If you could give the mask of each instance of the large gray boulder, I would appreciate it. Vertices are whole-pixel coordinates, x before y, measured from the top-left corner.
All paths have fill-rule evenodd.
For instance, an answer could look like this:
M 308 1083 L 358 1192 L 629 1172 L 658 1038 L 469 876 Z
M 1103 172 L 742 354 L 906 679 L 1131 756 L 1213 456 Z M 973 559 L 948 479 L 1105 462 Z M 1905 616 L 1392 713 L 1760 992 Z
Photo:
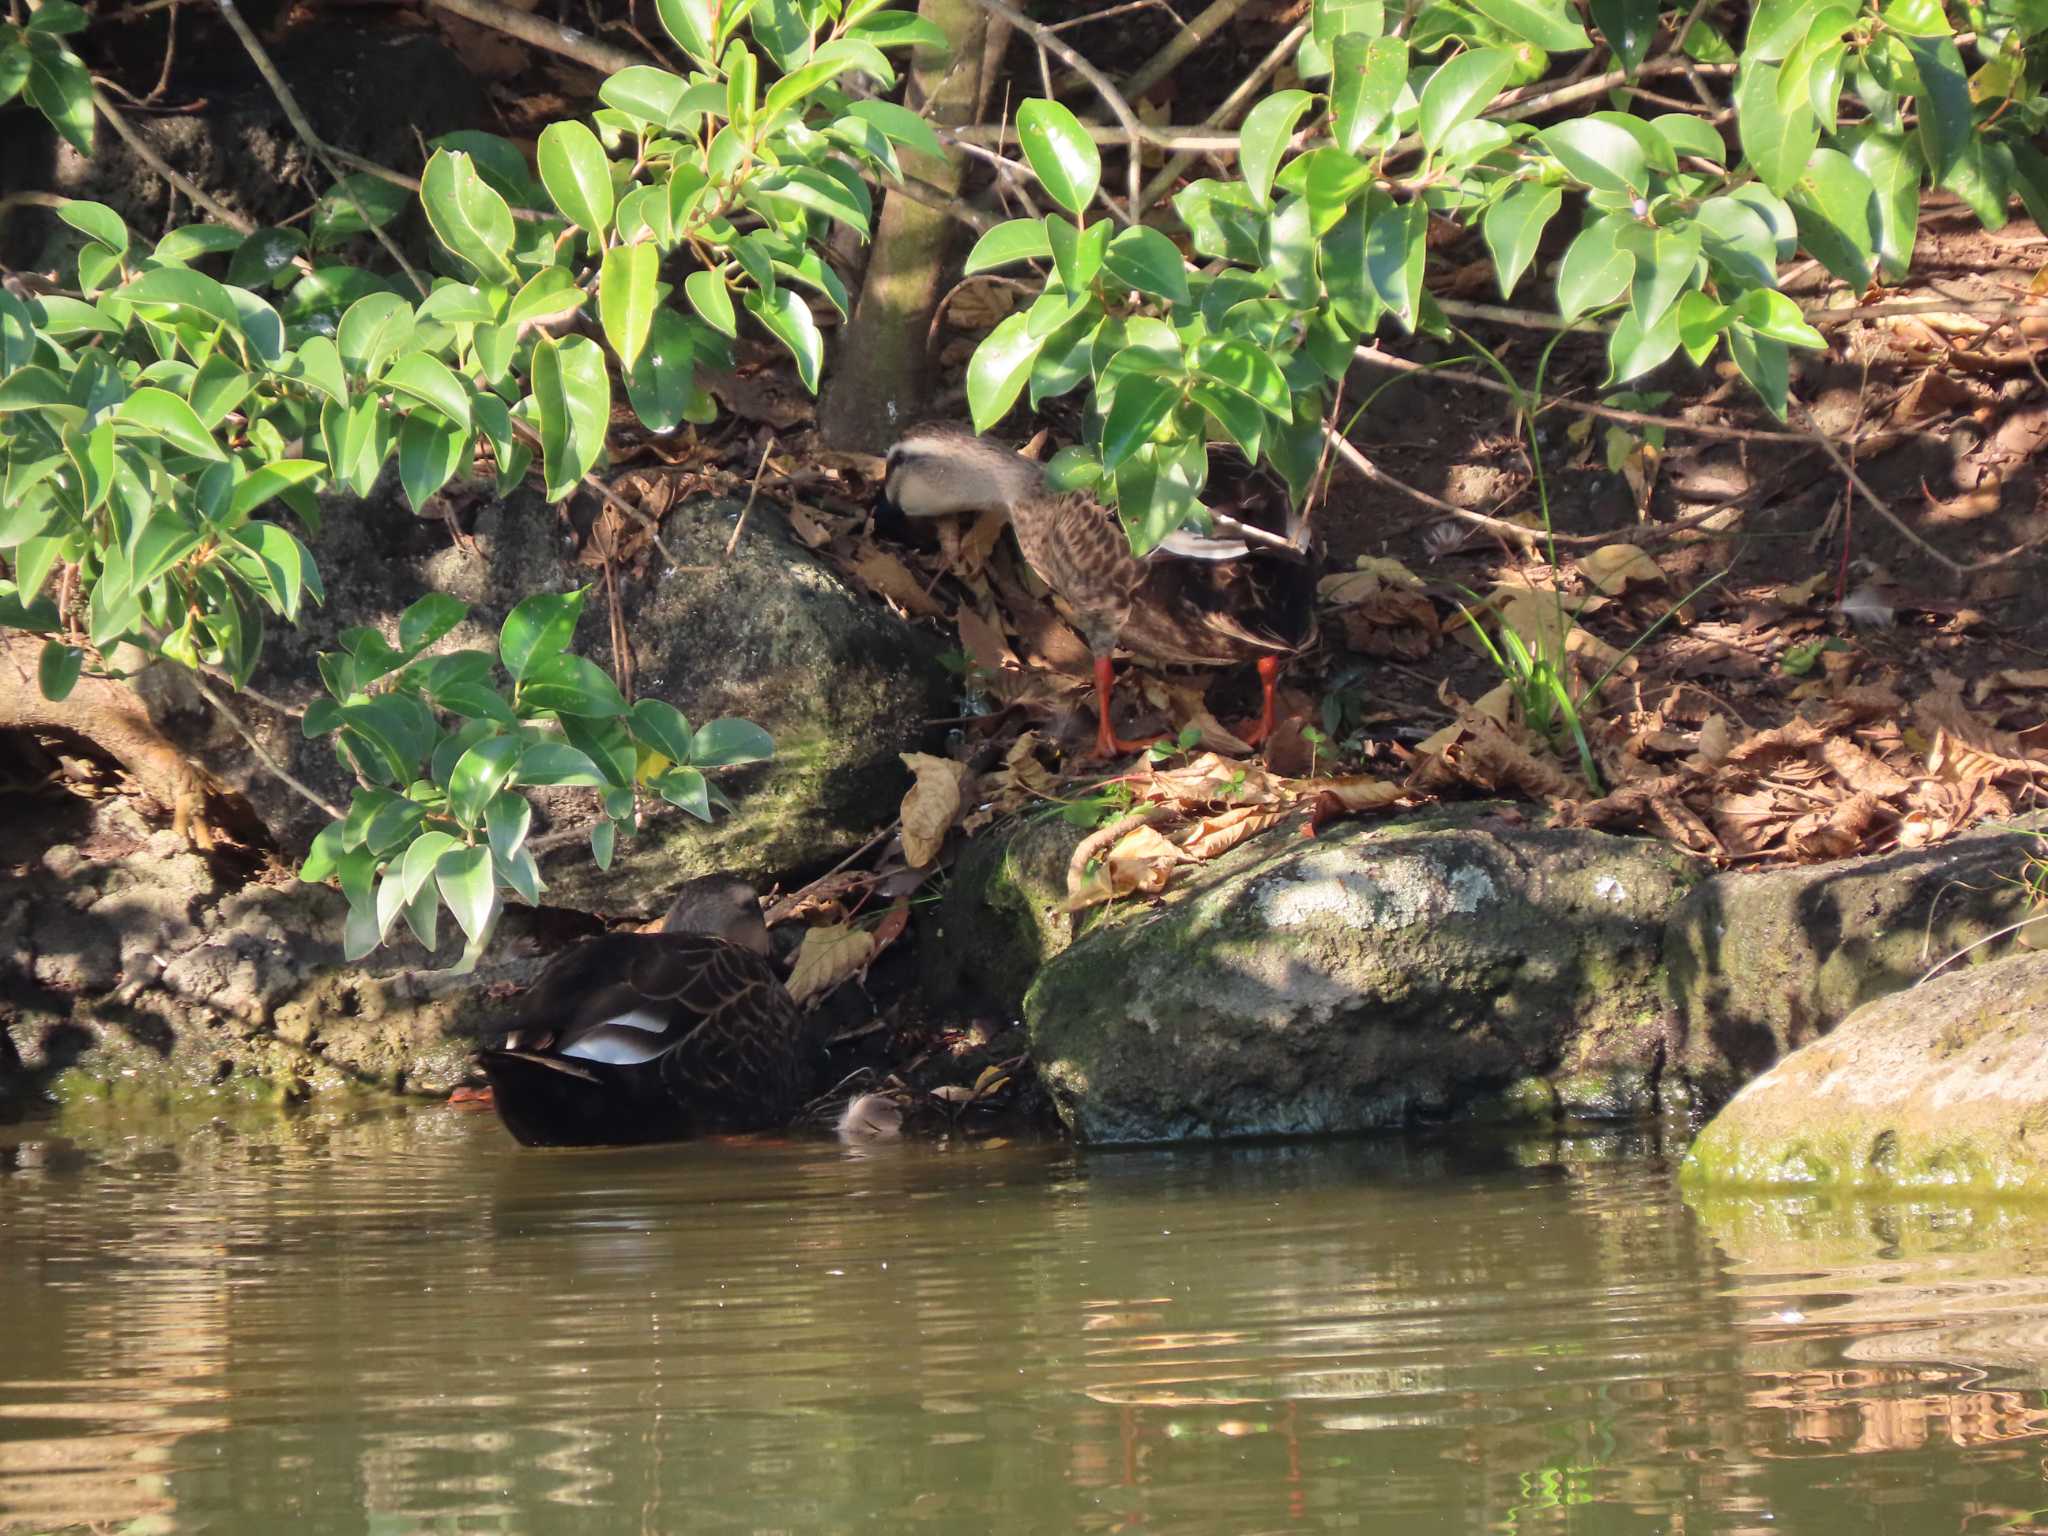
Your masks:
M 1395 824 L 1342 826 L 1313 841 L 1296 836 L 1256 841 L 1219 860 L 1162 905 L 1111 910 L 1038 974 L 1024 1001 L 1036 1059 L 1069 1125 L 1083 1141 L 1113 1143 L 1363 1131 L 1454 1111 L 1615 1113 L 1651 1102 L 1665 1025 L 1658 962 L 1664 917 L 1694 873 L 1669 847 L 1611 836 L 1538 830 L 1490 817 L 1444 813 Z
M 1711 1108 L 1796 1046 L 1823 1033 L 1866 999 L 1905 987 L 1940 955 L 1994 935 L 2026 907 L 2018 874 L 2032 838 L 1989 833 L 1918 851 L 1773 872 L 1708 872 L 1661 843 L 1525 825 L 1520 816 L 1464 806 L 1390 822 L 1342 825 L 1309 842 L 1293 826 L 1263 835 L 1185 878 L 1160 899 L 1071 914 L 1063 904 L 1066 867 L 1081 832 L 1051 818 L 1021 823 L 968 845 L 926 937 L 923 976 L 932 1000 L 957 1007 L 1012 1007 L 1029 1024 L 1035 1057 L 1069 1126 L 1085 1141 L 1140 1142 L 1352 1131 L 1449 1116 L 1612 1119 Z
M 1818 1186 L 1854 1190 L 1916 1190 L 2048 1194 L 2048 954 L 2028 953 L 1947 972 L 1920 985 L 1865 1005 L 1825 1037 L 1792 1053 L 1740 1092 L 1697 1138 L 1683 1167 L 1687 1179 L 1703 1185 Z
M 773 763 L 728 772 L 719 779 L 739 809 L 708 826 L 647 796 L 640 832 L 622 840 L 610 870 L 598 871 L 586 841 L 597 803 L 589 791 L 542 792 L 535 837 L 551 904 L 622 915 L 658 913 L 671 886 L 702 872 L 727 871 L 760 882 L 831 862 L 892 819 L 906 783 L 898 754 L 925 744 L 928 720 L 952 713 L 955 684 L 938 660 L 941 644 L 858 592 L 783 534 L 771 509 L 757 508 L 726 558 L 739 506 L 723 499 L 682 502 L 662 521 L 662 538 L 685 569 L 671 569 L 658 557 L 617 581 L 621 624 L 631 643 L 638 696 L 667 699 L 695 722 L 728 715 L 754 719 L 777 739 Z M 453 545 L 439 520 L 420 521 L 394 496 L 330 501 L 315 552 L 329 590 L 325 607 L 308 607 L 297 629 L 273 624 L 254 686 L 263 696 L 300 709 L 321 692 L 314 658 L 350 625 L 373 625 L 395 639 L 398 614 L 427 591 L 444 591 L 471 604 L 471 617 L 445 644 L 494 650 L 501 620 L 525 596 L 595 584 L 576 638 L 576 650 L 616 673 L 601 572 L 574 559 L 578 545 L 551 505 L 527 490 L 481 508 L 469 539 Z M 326 818 L 259 766 L 236 733 L 198 698 L 176 668 L 156 667 L 144 690 L 160 727 L 251 803 L 273 842 L 296 856 Z M 304 741 L 296 721 L 246 697 L 236 707 L 265 749 L 334 804 L 346 805 L 351 788 L 329 740 Z

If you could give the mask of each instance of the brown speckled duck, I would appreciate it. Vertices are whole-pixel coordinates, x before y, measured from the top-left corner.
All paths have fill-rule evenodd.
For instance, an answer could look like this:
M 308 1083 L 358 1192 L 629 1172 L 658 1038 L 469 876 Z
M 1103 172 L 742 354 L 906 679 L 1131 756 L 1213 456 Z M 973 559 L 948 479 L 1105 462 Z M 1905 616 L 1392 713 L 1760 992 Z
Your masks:
M 529 1146 L 616 1145 L 678 1139 L 706 1131 L 747 1131 L 785 1126 L 795 1117 L 816 1076 L 822 1048 L 770 965 L 768 935 L 753 891 L 742 881 L 714 875 L 684 885 L 657 932 L 609 934 L 579 941 L 554 959 L 520 1000 L 518 1012 L 478 1055 L 500 1117 L 516 1139 Z
M 946 426 L 914 428 L 892 447 L 886 459 L 884 499 L 909 519 L 998 510 L 1008 515 L 1025 560 L 1042 581 L 1073 610 L 1093 657 L 1098 723 L 1094 755 L 1104 759 L 1139 750 L 1149 743 L 1124 741 L 1112 729 L 1109 710 L 1114 652 L 1119 649 L 1154 663 L 1182 666 L 1222 666 L 1256 662 L 1262 684 L 1263 706 L 1259 722 L 1241 735 L 1254 746 L 1262 742 L 1274 726 L 1274 688 L 1281 660 L 1295 647 L 1191 600 L 1182 588 L 1188 561 L 1236 560 L 1249 552 L 1242 542 L 1177 534 L 1146 558 L 1135 556 L 1116 515 L 1085 491 L 1057 492 L 1047 488 L 1041 466 L 1001 445 Z

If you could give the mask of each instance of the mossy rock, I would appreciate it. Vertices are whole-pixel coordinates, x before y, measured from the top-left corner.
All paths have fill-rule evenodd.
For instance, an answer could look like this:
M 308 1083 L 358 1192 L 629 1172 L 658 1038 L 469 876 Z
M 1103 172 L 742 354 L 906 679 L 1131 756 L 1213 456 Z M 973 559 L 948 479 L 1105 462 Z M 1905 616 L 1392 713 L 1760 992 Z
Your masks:
M 1310 842 L 1293 830 L 1256 839 L 1209 865 L 1157 904 L 1123 903 L 1093 915 L 1085 931 L 1041 968 L 1024 1001 L 1035 1057 L 1069 1127 L 1084 1141 L 1115 1143 L 1351 1132 L 1464 1113 L 1517 1121 L 1558 1115 L 1628 1117 L 1652 1110 L 1665 1044 L 1660 948 L 1664 922 L 1691 877 L 1686 861 L 1664 845 L 1588 832 L 1534 829 L 1479 808 L 1447 808 L 1392 823 L 1348 823 Z
M 1794 1052 L 1738 1094 L 1697 1138 L 1684 1164 L 1684 1178 L 1699 1185 L 2048 1196 L 2048 954 L 2026 954 L 1959 969 L 1862 1007 L 1825 1038 Z

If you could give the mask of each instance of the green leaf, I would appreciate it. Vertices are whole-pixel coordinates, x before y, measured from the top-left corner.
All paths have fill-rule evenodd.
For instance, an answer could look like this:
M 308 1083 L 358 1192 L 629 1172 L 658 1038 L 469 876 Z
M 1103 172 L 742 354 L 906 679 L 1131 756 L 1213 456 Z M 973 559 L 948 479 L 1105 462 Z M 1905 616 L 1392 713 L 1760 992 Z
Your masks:
M 689 274 L 684 283 L 686 295 L 692 307 L 705 322 L 729 337 L 737 337 L 737 319 L 727 282 L 719 272 L 700 270 Z
M 657 278 L 660 255 L 651 243 L 614 246 L 604 255 L 599 278 L 599 316 L 606 337 L 624 368 L 633 368 L 650 334 L 657 303 Z
M 1617 243 L 1633 257 L 1631 312 L 1646 335 L 1659 330 L 1659 323 L 1681 294 L 1691 285 L 1700 262 L 1702 242 L 1699 232 L 1687 226 L 1663 229 L 1632 223 L 1617 231 Z
M 1682 295 L 1676 307 L 1681 342 L 1695 366 L 1703 365 L 1735 313 L 1730 306 L 1718 303 L 1702 292 L 1693 291 Z
M 1825 351 L 1826 343 L 1821 334 L 1807 323 L 1797 303 L 1788 296 L 1774 289 L 1757 289 L 1744 294 L 1733 305 L 1734 316 L 1758 335 L 1786 345 Z
M 1727 156 L 1727 148 L 1719 132 L 1702 118 L 1682 113 L 1666 113 L 1648 120 L 1647 127 L 1676 152 L 1706 159 L 1717 165 L 1725 165 Z
M 1808 0 L 1759 0 L 1752 11 L 1750 25 L 1743 50 L 1745 59 L 1763 62 L 1781 61 L 1807 33 L 1813 12 Z
M 916 113 L 896 103 L 871 99 L 854 102 L 847 110 L 850 116 L 873 125 L 891 141 L 934 159 L 944 159 L 944 148 L 936 133 L 928 122 Z M 920 20 L 902 13 L 884 13 L 912 21 Z
M 1667 360 L 1679 347 L 1682 339 L 1676 305 L 1668 307 L 1654 323 L 1645 325 L 1641 313 L 1632 305 L 1618 320 L 1609 339 L 1610 385 L 1626 382 L 1647 373 Z
M 501 791 L 486 805 L 485 816 L 491 850 L 498 860 L 510 861 L 524 845 L 531 826 L 532 806 L 525 798 L 507 791 Z M 531 746 L 522 747 L 522 757 L 515 765 L 515 770 L 523 764 L 523 755 L 532 751 Z
M 603 450 L 610 412 L 610 384 L 601 347 L 587 337 L 572 336 L 558 340 L 542 339 L 534 348 L 531 379 L 541 441 L 546 495 L 556 502 L 566 497 L 592 468 Z
M 1301 119 L 1315 99 L 1309 92 L 1287 88 L 1264 97 L 1247 113 L 1240 130 L 1240 173 L 1259 208 L 1269 207 L 1273 177 Z
M 1636 137 L 1612 121 L 1592 116 L 1568 120 L 1536 134 L 1537 141 L 1563 165 L 1568 175 L 1592 189 L 1642 198 L 1650 188 L 1649 160 Z
M 1915 142 L 1898 133 L 1860 126 L 1845 133 L 1842 141 L 1850 145 L 1850 158 L 1869 180 L 1872 188 L 1876 247 L 1885 275 L 1893 282 L 1901 281 L 1908 275 L 1916 242 L 1922 171 L 1922 165 Z
M 1744 154 L 1753 170 L 1771 191 L 1783 197 L 1798 179 L 1819 140 L 1820 126 L 1809 105 L 1804 99 L 1781 105 L 1777 93 L 1778 65 L 1745 62 L 1735 92 L 1738 130 Z
M 1105 470 L 1113 470 L 1148 439 L 1179 401 L 1180 393 L 1176 384 L 1141 374 L 1131 374 L 1119 383 L 1102 432 L 1101 459 Z
M 473 946 L 480 944 L 489 932 L 498 910 L 498 900 L 490 850 L 484 847 L 468 847 L 449 851 L 441 856 L 435 865 L 435 877 L 440 896 Z
M 721 717 L 708 722 L 695 732 L 688 761 L 698 767 L 715 768 L 768 760 L 774 756 L 774 743 L 771 734 L 751 721 L 732 717 Z
M 676 128 L 688 84 L 682 78 L 668 71 L 644 65 L 633 65 L 609 74 L 599 88 L 599 100 L 641 122 L 657 127 Z
M 1573 18 L 1564 0 L 1471 0 L 1474 9 L 1512 36 L 1524 40 L 1552 53 L 1581 50 L 1591 46 L 1591 38 Z
M 1484 213 L 1481 228 L 1495 267 L 1501 296 L 1507 299 L 1534 258 L 1545 227 L 1562 206 L 1562 189 L 1532 181 L 1521 181 Z
M 997 225 L 979 238 L 966 259 L 962 275 L 970 275 L 1021 260 L 1048 260 L 1052 254 L 1044 219 L 1013 219 Z
M 667 802 L 706 822 L 712 819 L 708 784 L 701 771 L 693 767 L 681 767 L 665 773 L 651 781 L 651 787 Z
M 90 157 L 94 150 L 93 86 L 88 72 L 76 56 L 60 47 L 32 52 L 25 88 L 26 97 L 80 154 Z
M 1391 206 L 1383 194 L 1375 193 L 1373 214 L 1365 232 L 1365 260 L 1368 275 L 1382 304 L 1410 331 L 1414 328 L 1417 307 L 1423 292 L 1423 271 L 1426 254 L 1427 206 L 1419 199 L 1403 206 Z
M 686 717 L 666 701 L 642 698 L 634 703 L 629 711 L 632 733 L 636 740 L 678 764 L 687 764 L 692 758 L 692 728 Z
M 79 648 L 53 639 L 46 641 L 39 660 L 38 679 L 43 697 L 52 702 L 60 702 L 69 696 L 80 675 L 84 652 Z
M 1507 83 L 1515 68 L 1515 55 L 1503 49 L 1476 48 L 1458 55 L 1436 69 L 1423 87 L 1420 98 L 1419 130 L 1425 148 L 1434 151 L 1457 125 L 1477 117 Z
M 1032 170 L 1055 202 L 1076 216 L 1082 215 L 1093 198 L 1101 177 L 1100 151 L 1070 110 L 1057 102 L 1036 98 L 1025 101 L 1018 109 L 1016 119 L 1019 141 Z
M 625 713 L 627 706 L 614 681 L 600 668 L 585 658 L 562 652 L 530 661 L 520 678 L 516 701 L 522 713 L 540 710 L 586 718 L 607 718 Z
M 522 680 L 531 665 L 564 651 L 572 639 L 587 593 L 587 587 L 567 594 L 535 594 L 517 604 L 501 626 L 499 650 L 501 664 L 515 680 Z
M 1802 244 L 1831 271 L 1859 292 L 1871 282 L 1875 239 L 1872 223 L 1875 195 L 1870 179 L 1848 156 L 1831 148 L 1815 149 L 1801 176 L 1788 193 Z
M 1789 363 L 1786 344 L 1770 338 L 1758 336 L 1738 323 L 1726 332 L 1730 353 L 1739 370 L 1778 421 L 1785 421 L 1789 386 Z
M 1148 226 L 1139 225 L 1126 229 L 1109 242 L 1103 265 L 1111 274 L 1130 287 L 1177 304 L 1188 304 L 1191 299 L 1184 263 L 1179 250 L 1163 233 Z
M 14 99 L 25 86 L 30 72 L 32 56 L 25 43 L 15 41 L 0 45 L 0 104 L 4 104 Z
M 1110 228 L 1107 220 L 1098 220 L 1082 228 L 1056 214 L 1045 216 L 1045 231 L 1067 304 L 1077 303 L 1084 298 L 1101 267 L 1108 243 Z M 1058 326 L 1034 321 L 1034 330 L 1045 335 Z
M 516 275 L 508 258 L 514 242 L 514 223 L 508 202 L 478 174 L 470 155 L 442 149 L 430 158 L 422 175 L 421 202 L 431 228 L 442 244 L 489 282 L 510 282 Z
M 105 204 L 79 199 L 69 199 L 55 209 L 59 218 L 108 250 L 117 257 L 126 255 L 129 248 L 129 233 L 119 214 Z
M 423 512 L 429 499 L 464 467 L 470 454 L 471 434 L 469 428 L 453 423 L 432 410 L 419 410 L 408 415 L 400 425 L 398 436 L 398 456 L 401 485 L 415 513 Z
M 405 300 L 393 294 L 380 292 L 365 296 L 349 306 L 337 326 L 334 339 L 341 362 L 350 374 L 373 378 L 387 362 L 413 343 L 416 331 L 412 308 Z
M 115 413 L 120 421 L 163 439 L 184 452 L 209 460 L 225 461 L 226 455 L 190 406 L 183 400 L 161 388 L 145 387 L 134 391 Z
M 745 305 L 787 348 L 796 362 L 799 376 L 808 391 L 816 394 L 823 358 L 823 340 L 808 304 L 792 290 L 783 286 L 770 293 L 755 289 L 745 294 Z
M 89 25 L 91 18 L 83 8 L 69 0 L 44 0 L 28 16 L 24 31 L 31 36 L 52 36 L 67 35 L 83 31 Z
M 1923 155 L 1937 184 L 1946 180 L 1975 131 L 1974 109 L 1966 70 L 1953 38 L 1945 35 L 1936 37 L 1909 36 L 1902 39 L 1918 73 L 1922 87 L 1917 106 L 1919 137 Z
M 626 372 L 625 383 L 635 412 L 646 426 L 655 431 L 669 431 L 685 419 L 698 394 L 695 385 L 695 345 L 693 323 L 665 306 L 655 312 L 648 339 L 635 365 Z
M 785 201 L 845 224 L 863 236 L 868 235 L 871 218 L 871 204 L 864 185 L 855 176 L 843 181 L 821 170 L 799 167 L 760 178 L 753 183 L 752 191 L 759 199 Z
M 1293 404 L 1292 394 L 1280 370 L 1266 353 L 1244 341 L 1228 340 L 1221 343 L 1199 347 L 1190 357 L 1190 369 L 1194 374 L 1214 380 L 1246 396 L 1283 421 L 1291 419 Z
M 1405 39 L 1347 33 L 1334 39 L 1331 105 L 1337 146 L 1352 155 L 1360 154 L 1395 110 L 1407 82 L 1408 48 Z
M 664 28 L 678 47 L 700 63 L 709 64 L 716 56 L 715 15 L 719 7 L 718 0 L 656 0 L 656 10 Z
M 522 752 L 518 773 L 521 783 L 538 787 L 557 786 L 602 787 L 608 782 L 585 753 L 564 743 L 549 741 L 529 743 Z
M 985 432 L 1007 414 L 1022 390 L 1044 341 L 1029 334 L 1029 316 L 1021 312 L 1008 315 L 980 342 L 969 362 L 967 377 L 968 399 L 976 433 Z
M 382 383 L 394 392 L 431 407 L 466 430 L 471 424 L 471 393 L 446 366 L 425 352 L 410 352 L 400 358 L 383 376 Z
M 1658 0 L 1590 0 L 1591 17 L 1625 72 L 1633 73 L 1647 56 L 1655 34 L 1661 6 Z
M 450 811 L 464 828 L 475 830 L 493 798 L 510 783 L 518 767 L 523 747 L 515 736 L 492 736 L 476 743 L 463 754 L 450 774 L 448 789 Z
M 411 206 L 414 193 L 365 171 L 344 176 L 314 207 L 311 224 L 311 243 L 316 249 L 389 225 Z
M 576 120 L 559 120 L 544 128 L 537 143 L 537 161 L 544 187 L 560 212 L 571 222 L 594 234 L 608 230 L 615 205 L 610 163 L 597 136 L 588 128 Z
M 1560 315 L 1568 320 L 1615 302 L 1629 289 L 1634 274 L 1635 260 L 1618 242 L 1619 231 L 1630 222 L 1622 215 L 1608 215 L 1586 226 L 1567 249 L 1557 274 L 1558 307 Z

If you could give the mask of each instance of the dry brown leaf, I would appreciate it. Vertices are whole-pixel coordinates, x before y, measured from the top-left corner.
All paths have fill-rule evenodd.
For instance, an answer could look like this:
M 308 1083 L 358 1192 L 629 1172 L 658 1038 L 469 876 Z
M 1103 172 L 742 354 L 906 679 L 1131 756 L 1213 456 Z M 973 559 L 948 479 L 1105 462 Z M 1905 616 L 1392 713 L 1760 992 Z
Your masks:
M 792 999 L 801 1004 L 822 996 L 862 969 L 875 951 L 875 937 L 869 931 L 844 924 L 811 929 L 807 931 L 797 953 L 787 989 Z
M 977 797 L 990 801 L 995 812 L 1010 811 L 1053 798 L 1058 792 L 1058 780 L 1034 755 L 1043 741 L 1036 731 L 1026 731 L 1010 745 L 1002 765 L 982 776 Z
M 1603 593 L 1617 595 L 1625 591 L 1631 583 L 1662 584 L 1666 583 L 1666 574 L 1640 546 L 1629 544 L 1615 544 L 1600 547 L 1576 561 L 1582 573 Z
M 1005 282 L 997 281 L 969 282 L 956 293 L 947 307 L 946 316 L 951 324 L 963 330 L 975 330 L 992 328 L 1016 308 L 1017 291 Z
M 1850 789 L 1860 794 L 1888 797 L 1902 794 L 1911 788 L 1911 781 L 1853 742 L 1843 737 L 1834 736 L 1826 739 L 1820 746 L 1821 758 Z
M 1319 798 L 1326 795 L 1332 797 L 1346 813 L 1355 813 L 1385 808 L 1402 799 L 1407 791 L 1400 784 L 1364 775 L 1306 780 L 1296 786 L 1300 793 Z
M 1696 747 L 1699 760 L 1704 766 L 1715 767 L 1725 761 L 1735 744 L 1734 730 L 1726 716 L 1717 713 L 1708 717 L 1700 726 Z
M 832 533 L 803 507 L 792 504 L 787 511 L 788 520 L 799 541 L 809 548 L 816 549 L 830 543 Z
M 1192 834 L 1179 844 L 1185 852 L 1197 860 L 1210 860 L 1235 847 L 1250 837 L 1280 823 L 1292 814 L 1290 809 L 1262 806 L 1238 806 L 1214 816 L 1204 818 L 1197 822 Z
M 1231 761 L 1208 751 L 1183 766 L 1155 770 L 1130 782 L 1142 800 L 1196 812 L 1215 805 L 1279 805 L 1289 798 L 1284 786 L 1262 764 Z
M 915 775 L 915 782 L 902 801 L 902 841 L 906 863 L 913 869 L 923 868 L 935 860 L 961 810 L 969 769 L 954 760 L 921 753 L 899 754 L 905 766 Z
M 1209 751 L 1248 755 L 1254 749 L 1215 718 L 1207 708 L 1205 693 L 1200 686 L 1185 684 L 1153 675 L 1143 675 L 1140 692 L 1149 704 L 1165 713 L 1174 728 L 1175 736 L 1192 727 L 1197 733 L 1196 746 Z
M 1496 591 L 1494 606 L 1500 623 L 1516 632 L 1534 657 L 1555 662 L 1565 654 L 1568 634 L 1575 628 L 1573 608 L 1558 594 L 1522 588 L 1501 588 Z
M 1124 836 L 1101 861 L 1090 868 L 1070 889 L 1067 906 L 1072 910 L 1138 893 L 1152 895 L 1164 889 L 1177 865 L 1195 861 L 1153 827 L 1143 826 Z
M 1352 570 L 1333 573 L 1320 579 L 1317 588 L 1318 601 L 1331 606 L 1343 606 L 1371 601 L 1391 591 L 1424 592 L 1426 585 L 1400 561 L 1385 557 L 1359 556 Z
M 869 545 L 845 567 L 870 591 L 911 616 L 931 618 L 945 617 L 945 609 L 925 591 L 924 585 L 895 554 Z

